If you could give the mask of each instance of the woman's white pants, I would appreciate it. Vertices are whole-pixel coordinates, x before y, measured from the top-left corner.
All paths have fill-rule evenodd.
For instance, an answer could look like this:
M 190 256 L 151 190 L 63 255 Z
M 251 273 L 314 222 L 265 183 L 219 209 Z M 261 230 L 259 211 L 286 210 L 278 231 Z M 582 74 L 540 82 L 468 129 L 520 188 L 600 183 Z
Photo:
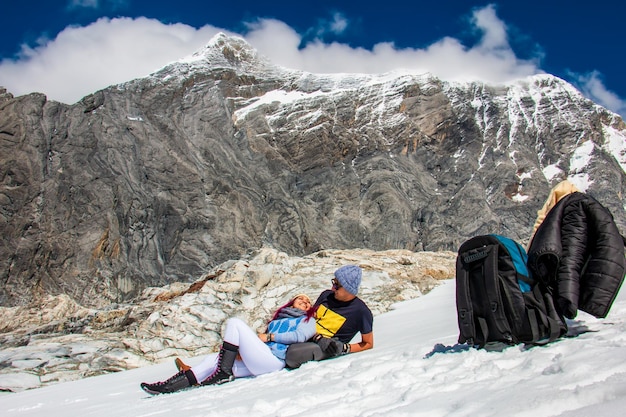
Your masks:
M 280 370 L 285 367 L 285 363 L 272 354 L 270 349 L 246 323 L 237 318 L 231 318 L 227 321 L 223 337 L 223 340 L 239 347 L 239 354 L 241 358 L 236 360 L 233 367 L 233 373 L 236 378 L 259 375 Z M 198 382 L 200 383 L 210 376 L 215 370 L 217 366 L 218 354 L 214 353 L 206 356 L 200 364 L 192 367 L 192 370 Z

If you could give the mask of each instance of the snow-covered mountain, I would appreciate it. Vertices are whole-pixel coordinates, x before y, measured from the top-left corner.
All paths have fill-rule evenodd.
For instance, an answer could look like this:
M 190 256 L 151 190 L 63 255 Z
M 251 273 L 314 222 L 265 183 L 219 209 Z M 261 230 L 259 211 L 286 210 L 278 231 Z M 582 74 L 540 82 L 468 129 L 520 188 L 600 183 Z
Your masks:
M 426 74 L 399 72 L 377 75 L 307 73 L 274 66 L 241 39 L 218 34 L 202 51 L 167 66 L 148 76 L 99 91 L 71 106 L 49 101 L 40 93 L 21 97 L 0 94 L 0 151 L 2 211 L 0 257 L 0 305 L 24 305 L 44 294 L 65 293 L 82 304 L 97 306 L 131 299 L 147 287 L 178 281 L 193 281 L 218 264 L 266 246 L 299 256 L 330 248 L 349 249 L 456 250 L 464 240 L 478 234 L 497 232 L 525 243 L 538 210 L 554 183 L 567 177 L 611 209 L 621 230 L 626 226 L 623 200 L 626 126 L 618 116 L 586 99 L 564 81 L 545 74 L 503 85 L 449 83 Z
M 454 300 L 454 280 L 449 280 L 425 296 L 397 304 L 394 310 L 374 317 L 375 349 L 327 361 L 306 364 L 298 370 L 285 370 L 249 379 L 240 379 L 222 386 L 199 388 L 168 395 L 150 397 L 139 388 L 139 382 L 164 379 L 177 371 L 172 361 L 153 366 L 65 383 L 15 394 L 0 395 L 0 414 L 7 417 L 47 416 L 52 417 L 82 416 L 87 417 L 182 415 L 191 417 L 226 416 L 371 416 L 488 417 L 513 416 L 612 417 L 622 415 L 626 402 L 626 301 L 620 293 L 607 319 L 599 320 L 582 313 L 570 324 L 570 336 L 544 347 L 524 348 L 518 345 L 499 352 L 469 349 L 456 343 L 458 333 Z M 203 358 L 189 358 L 192 365 Z

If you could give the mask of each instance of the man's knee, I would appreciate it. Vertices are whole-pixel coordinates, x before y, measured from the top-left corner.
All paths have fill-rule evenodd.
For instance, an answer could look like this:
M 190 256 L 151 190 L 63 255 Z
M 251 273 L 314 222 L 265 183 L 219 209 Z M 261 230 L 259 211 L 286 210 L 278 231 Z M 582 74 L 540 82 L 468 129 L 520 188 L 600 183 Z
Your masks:
M 298 343 L 290 345 L 287 351 L 285 361 L 287 367 L 293 369 L 300 367 L 303 364 L 309 361 L 317 361 L 325 359 L 325 355 L 316 343 L 309 342 L 305 343 Z

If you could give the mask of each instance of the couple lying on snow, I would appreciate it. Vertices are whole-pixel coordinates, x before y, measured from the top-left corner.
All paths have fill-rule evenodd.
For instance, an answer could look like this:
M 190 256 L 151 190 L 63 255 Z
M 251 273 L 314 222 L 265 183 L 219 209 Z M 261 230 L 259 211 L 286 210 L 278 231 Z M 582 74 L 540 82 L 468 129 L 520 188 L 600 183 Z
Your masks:
M 140 388 L 151 394 L 170 393 L 196 386 L 222 384 L 240 377 L 254 376 L 289 368 L 296 368 L 308 361 L 317 361 L 373 348 L 373 315 L 365 303 L 357 295 L 362 277 L 362 269 L 355 265 L 346 265 L 336 270 L 332 281 L 332 289 L 323 291 L 313 306 L 308 296 L 300 294 L 283 306 L 277 309 L 267 327 L 266 333 L 258 334 L 240 319 L 232 318 L 227 321 L 223 337 L 223 343 L 219 353 L 209 355 L 197 366 L 189 367 L 178 358 L 175 362 L 179 372 L 163 382 L 142 383 Z M 360 332 L 362 342 L 350 344 L 351 339 Z

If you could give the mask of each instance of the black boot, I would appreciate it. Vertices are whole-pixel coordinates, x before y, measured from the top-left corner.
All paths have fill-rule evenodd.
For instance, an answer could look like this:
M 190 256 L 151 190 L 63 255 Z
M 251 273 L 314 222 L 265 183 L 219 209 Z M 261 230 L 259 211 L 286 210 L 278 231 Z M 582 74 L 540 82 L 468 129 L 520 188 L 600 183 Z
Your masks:
M 194 374 L 191 370 L 182 370 L 165 381 L 150 384 L 148 383 L 141 383 L 141 388 L 148 393 L 152 395 L 167 393 L 171 393 L 194 386 L 198 384 Z
M 235 379 L 232 371 L 233 365 L 238 353 L 238 346 L 225 342 L 224 342 L 220 350 L 217 367 L 213 374 L 211 375 L 202 382 L 202 385 L 217 385 L 229 382 Z

